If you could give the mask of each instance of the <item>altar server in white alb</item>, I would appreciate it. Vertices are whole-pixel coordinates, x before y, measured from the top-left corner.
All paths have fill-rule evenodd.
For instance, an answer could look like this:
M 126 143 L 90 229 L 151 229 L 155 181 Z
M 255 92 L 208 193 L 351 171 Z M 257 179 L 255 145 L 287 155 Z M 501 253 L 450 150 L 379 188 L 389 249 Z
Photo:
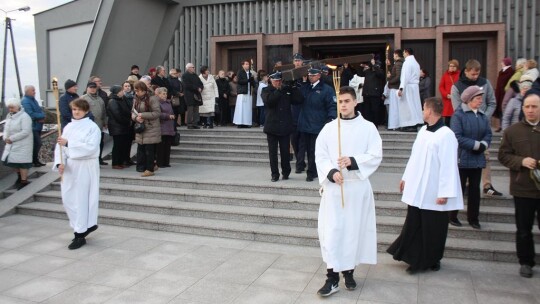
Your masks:
M 341 88 L 338 97 L 341 114 L 341 141 L 342 157 L 338 153 L 338 121 L 334 120 L 324 126 L 316 141 L 315 155 L 319 181 L 322 187 L 322 197 L 320 205 L 318 221 L 318 231 L 323 260 L 327 265 L 327 279 L 324 285 L 317 293 L 321 296 L 328 296 L 339 291 L 339 271 L 343 274 L 346 288 L 350 290 L 357 288 L 353 275 L 356 264 L 376 264 L 377 258 L 377 245 L 375 207 L 373 193 L 369 178 L 377 169 L 382 159 L 382 140 L 374 124 L 364 119 L 359 112 L 354 111 L 357 102 L 354 88 L 346 86 Z M 341 184 L 344 190 L 344 206 L 342 206 Z
M 68 216 L 70 224 L 74 231 L 75 236 L 68 248 L 72 250 L 77 249 L 86 244 L 86 236 L 98 228 L 97 223 L 99 195 L 99 181 L 100 171 L 98 158 L 100 150 L 101 131 L 97 124 L 88 118 L 89 106 L 87 101 L 81 98 L 71 101 L 72 120 L 64 129 L 62 136 L 57 140 L 53 170 L 58 172 L 62 175 L 61 190 L 63 204 Z M 63 162 L 61 162 L 60 149 L 62 149 L 62 156 Z
M 423 118 L 427 124 L 421 128 L 413 145 L 412 151 L 400 184 L 400 190 L 403 194 L 402 201 L 408 205 L 407 215 L 400 235 L 387 250 L 395 260 L 407 262 L 410 266 L 406 269 L 411 275 L 415 272 L 430 269 L 437 272 L 440 268 L 440 261 L 443 257 L 448 229 L 448 210 L 463 210 L 463 200 L 457 161 L 458 142 L 452 130 L 444 125 L 442 117 L 443 104 L 441 99 L 433 97 L 425 100 Z
M 399 90 L 397 93 L 400 98 L 398 103 L 399 105 L 399 125 L 402 131 L 412 132 L 416 132 L 416 128 L 418 124 L 423 124 L 421 102 L 419 90 L 420 66 L 413 55 L 413 51 L 411 48 L 407 48 L 402 51 L 405 58 L 401 72 Z

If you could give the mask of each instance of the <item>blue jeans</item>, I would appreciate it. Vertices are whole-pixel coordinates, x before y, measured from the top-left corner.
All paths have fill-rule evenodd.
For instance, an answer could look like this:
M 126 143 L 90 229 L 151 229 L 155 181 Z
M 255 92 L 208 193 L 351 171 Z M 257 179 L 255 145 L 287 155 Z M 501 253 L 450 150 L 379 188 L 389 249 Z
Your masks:
M 41 137 L 41 131 L 39 131 L 33 130 L 33 163 L 38 163 L 39 161 L 39 152 L 41 148 L 42 144 Z

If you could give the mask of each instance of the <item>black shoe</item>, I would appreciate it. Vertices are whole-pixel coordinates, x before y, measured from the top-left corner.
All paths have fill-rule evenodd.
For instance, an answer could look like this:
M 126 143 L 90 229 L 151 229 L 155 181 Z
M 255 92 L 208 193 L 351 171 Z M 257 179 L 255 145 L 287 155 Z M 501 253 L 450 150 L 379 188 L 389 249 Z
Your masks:
M 277 182 L 279 180 L 279 176 L 275 177 L 272 177 L 271 180 L 273 182 Z
M 309 176 L 307 176 L 306 179 L 307 182 L 311 182 L 315 179 L 313 177 Z
M 441 267 L 440 261 L 437 262 L 429 268 L 431 269 L 429 270 L 435 271 L 439 271 Z
M 413 275 L 417 273 L 418 271 L 418 269 L 416 269 L 411 266 L 409 266 L 406 270 L 407 273 L 411 275 Z
M 489 183 L 489 187 L 483 189 L 484 194 L 488 195 L 489 196 L 502 196 L 503 194 L 494 189 L 492 185 L 490 184 Z
M 323 287 L 318 290 L 317 294 L 323 297 L 326 297 L 331 295 L 339 291 L 339 287 L 338 284 L 339 280 L 336 280 L 332 278 L 328 278 L 325 283 Z
M 300 169 L 296 169 L 295 172 L 296 174 L 300 174 L 304 171 Z
M 520 273 L 520 276 L 527 278 L 531 278 L 533 275 L 533 271 L 531 266 L 529 265 L 521 265 L 519 273 Z
M 136 165 L 136 163 L 130 160 L 125 162 L 124 161 L 124 166 L 131 166 Z
M 17 185 L 17 190 L 19 190 L 25 187 L 29 184 L 31 183 L 26 180 L 21 180 Z
M 145 171 L 145 169 L 141 169 L 137 168 L 136 171 L 141 173 Z
M 356 289 L 357 285 L 357 284 L 354 278 L 352 270 L 351 272 L 346 271 L 348 272 L 343 272 L 344 282 L 345 280 L 345 286 L 347 290 L 352 290 Z
M 108 163 L 102 160 L 100 160 L 99 163 L 101 166 L 107 166 L 108 164 Z
M 83 234 L 84 239 L 86 237 L 92 232 L 98 229 L 98 225 L 95 225 L 87 229 L 87 231 L 83 233 Z
M 289 179 L 289 175 L 283 175 L 282 180 L 288 180 Z
M 449 222 L 451 225 L 458 227 L 461 227 L 462 225 L 462 224 L 457 218 L 455 219 L 450 219 Z
M 209 125 L 208 127 L 209 129 L 213 129 L 215 127 L 213 125 Z
M 34 162 L 33 165 L 35 167 L 41 167 L 46 165 L 40 162 Z
M 80 237 L 76 237 L 68 247 L 70 250 L 74 250 L 79 248 L 86 244 L 86 241 L 84 237 L 78 236 Z
M 200 129 L 200 127 L 198 126 L 188 126 L 188 129 Z
M 481 225 L 477 222 L 473 223 L 470 223 L 470 226 L 475 229 L 479 229 L 477 230 L 481 229 Z

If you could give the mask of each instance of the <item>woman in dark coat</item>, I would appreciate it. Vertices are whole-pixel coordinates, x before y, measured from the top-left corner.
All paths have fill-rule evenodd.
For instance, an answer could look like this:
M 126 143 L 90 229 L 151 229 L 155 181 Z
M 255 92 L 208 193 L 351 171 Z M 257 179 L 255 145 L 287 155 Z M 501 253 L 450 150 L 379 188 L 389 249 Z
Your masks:
M 113 138 L 112 163 L 112 169 L 121 169 L 132 164 L 130 158 L 130 154 L 132 139 L 131 107 L 129 105 L 127 100 L 124 95 L 124 90 L 119 85 L 113 85 L 110 90 L 109 102 L 107 107 L 108 125 L 109 133 Z

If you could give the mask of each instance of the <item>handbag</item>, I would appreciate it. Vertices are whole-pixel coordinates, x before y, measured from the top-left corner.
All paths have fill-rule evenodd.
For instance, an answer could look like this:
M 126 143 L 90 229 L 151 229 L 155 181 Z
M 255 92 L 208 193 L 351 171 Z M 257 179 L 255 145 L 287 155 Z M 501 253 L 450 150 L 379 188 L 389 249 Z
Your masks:
M 534 183 L 537 189 L 540 190 L 540 169 L 538 168 L 530 170 L 530 176 Z
M 172 146 L 178 146 L 180 143 L 180 133 L 177 131 L 176 131 L 174 136 Z
M 143 123 L 136 122 L 134 125 L 134 132 L 137 133 L 143 133 L 145 130 L 145 124 Z
M 204 104 L 203 103 L 202 97 L 200 92 L 195 92 L 193 96 L 195 103 L 195 104 L 200 106 Z
M 215 101 L 214 113 L 216 114 L 220 114 L 221 112 L 219 105 L 219 98 L 216 98 Z
M 171 102 L 173 107 L 177 107 L 180 106 L 180 98 L 176 96 L 177 97 L 172 97 Z

